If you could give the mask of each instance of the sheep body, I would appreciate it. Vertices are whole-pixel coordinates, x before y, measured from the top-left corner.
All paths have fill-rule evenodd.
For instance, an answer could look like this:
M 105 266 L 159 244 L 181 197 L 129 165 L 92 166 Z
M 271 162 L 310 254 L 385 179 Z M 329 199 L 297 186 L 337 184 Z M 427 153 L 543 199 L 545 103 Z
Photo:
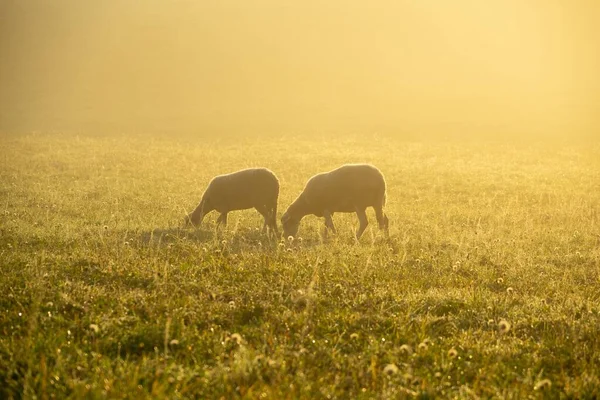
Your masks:
M 301 194 L 289 207 L 281 219 L 285 236 L 295 236 L 301 219 L 305 216 L 311 214 L 320 217 L 325 217 L 325 228 L 335 232 L 332 216 L 334 212 L 356 212 L 359 219 L 360 225 L 356 235 L 358 240 L 368 225 L 366 214 L 366 207 L 374 207 L 380 229 L 387 230 L 389 222 L 387 216 L 382 212 L 386 199 L 386 184 L 383 175 L 376 167 L 366 164 L 348 164 L 326 173 L 321 173 L 310 178 Z
M 276 215 L 279 192 L 279 181 L 273 172 L 265 168 L 251 168 L 228 174 L 216 176 L 209 183 L 198 205 L 193 212 L 187 216 L 187 221 L 194 225 L 200 225 L 203 219 L 209 212 L 215 210 L 221 214 L 217 220 L 217 226 L 227 224 L 227 214 L 231 211 L 255 208 L 264 218 L 263 232 L 270 228 L 272 232 L 277 233 Z

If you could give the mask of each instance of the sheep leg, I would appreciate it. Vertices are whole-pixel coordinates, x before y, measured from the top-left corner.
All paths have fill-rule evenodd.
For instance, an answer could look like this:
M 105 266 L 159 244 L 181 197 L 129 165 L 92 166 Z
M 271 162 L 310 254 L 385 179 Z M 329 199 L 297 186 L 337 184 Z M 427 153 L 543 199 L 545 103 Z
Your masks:
M 332 218 L 332 213 L 331 213 L 327 210 L 325 210 L 323 215 L 324 215 L 325 220 L 325 224 L 326 228 L 330 230 L 335 234 L 337 233 Z
M 270 231 L 270 233 L 274 233 L 276 235 L 280 234 L 278 232 L 276 218 L 276 206 L 269 211 L 268 206 L 260 207 L 255 207 L 258 212 L 264 217 L 264 222 L 262 232 L 263 233 L 267 232 L 268 228 Z
M 278 236 L 279 234 L 277 226 L 276 218 L 276 214 L 272 212 L 271 211 L 269 220 L 270 218 L 269 227 L 272 234 L 273 232 L 275 236 Z
M 387 235 L 389 232 L 389 222 L 388 218 L 383 212 L 383 210 L 381 206 L 377 207 L 374 207 L 375 212 L 377 221 L 378 221 L 379 229 L 384 231 Z
M 323 226 L 322 233 L 322 238 L 324 241 L 328 239 L 328 231 L 329 231 L 327 227 L 325 226 Z
M 360 223 L 359 227 L 356 233 L 356 239 L 359 240 L 367 226 L 368 226 L 368 221 L 366 213 L 366 209 L 357 209 L 356 212 L 358 218 Z
M 271 207 L 270 214 L 270 228 L 273 233 L 274 231 L 275 236 L 279 236 L 279 234 L 277 226 L 277 204 L 276 201 L 273 207 Z
M 217 222 L 217 229 L 221 224 L 226 227 L 227 225 L 227 212 L 224 212 L 220 214 L 216 222 Z
M 263 216 L 264 220 L 262 231 L 263 235 L 266 232 L 270 222 L 270 216 L 268 212 L 267 211 L 266 207 L 260 206 L 254 208 Z

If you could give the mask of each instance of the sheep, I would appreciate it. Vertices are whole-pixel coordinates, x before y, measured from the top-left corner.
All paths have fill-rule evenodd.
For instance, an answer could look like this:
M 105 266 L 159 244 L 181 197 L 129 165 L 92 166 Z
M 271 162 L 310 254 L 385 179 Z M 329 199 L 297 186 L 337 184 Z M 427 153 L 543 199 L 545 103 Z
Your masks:
M 356 212 L 360 225 L 356 233 L 356 240 L 360 239 L 368 224 L 365 208 L 373 206 L 380 229 L 388 233 L 389 220 L 382 210 L 386 200 L 386 183 L 382 174 L 375 166 L 364 164 L 348 164 L 326 173 L 321 173 L 310 178 L 301 194 L 288 208 L 281 219 L 285 237 L 296 236 L 301 219 L 309 214 L 325 218 L 325 236 L 330 229 L 335 235 L 336 231 L 332 218 L 334 212 Z
M 210 182 L 195 210 L 186 217 L 186 224 L 199 226 L 206 214 L 214 210 L 218 211 L 220 215 L 217 220 L 217 228 L 221 225 L 227 226 L 227 215 L 230 211 L 254 208 L 264 217 L 263 234 L 269 228 L 272 233 L 278 235 L 276 219 L 279 190 L 279 181 L 273 172 L 265 168 L 252 168 L 214 177 Z

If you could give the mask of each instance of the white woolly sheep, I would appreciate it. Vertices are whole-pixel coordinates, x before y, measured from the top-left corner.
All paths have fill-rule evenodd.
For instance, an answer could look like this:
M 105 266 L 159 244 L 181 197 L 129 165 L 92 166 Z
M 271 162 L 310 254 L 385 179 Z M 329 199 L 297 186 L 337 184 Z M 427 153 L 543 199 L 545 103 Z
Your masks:
M 329 230 L 336 232 L 332 217 L 335 212 L 355 212 L 358 217 L 360 224 L 355 237 L 359 239 L 368 225 L 368 220 L 366 214 L 366 207 L 374 207 L 379 228 L 387 232 L 389 223 L 387 216 L 382 212 L 386 199 L 386 184 L 382 173 L 374 166 L 363 164 L 351 164 L 342 166 L 329 172 L 315 175 L 307 183 L 303 191 L 295 201 L 288 208 L 281 219 L 285 236 L 296 236 L 301 219 L 309 214 L 325 218 L 325 233 Z
M 254 208 L 264 217 L 263 233 L 269 228 L 272 233 L 278 234 L 276 219 L 279 190 L 279 181 L 273 172 L 264 168 L 251 168 L 228 174 L 217 176 L 211 180 L 198 205 L 193 212 L 187 216 L 186 221 L 196 226 L 200 225 L 203 219 L 209 212 L 215 210 L 221 214 L 217 220 L 217 225 L 227 225 L 227 215 L 230 211 Z

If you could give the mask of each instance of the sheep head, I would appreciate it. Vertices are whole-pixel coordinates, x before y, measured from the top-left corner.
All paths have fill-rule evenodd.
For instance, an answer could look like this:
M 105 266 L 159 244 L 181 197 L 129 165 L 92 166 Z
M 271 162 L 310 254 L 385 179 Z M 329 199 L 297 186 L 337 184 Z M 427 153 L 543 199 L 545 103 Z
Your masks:
M 185 216 L 182 222 L 184 227 L 198 227 L 200 226 L 205 214 L 201 212 L 198 212 L 198 210 L 195 210 L 195 211 Z
M 293 216 L 288 211 L 282 216 L 281 220 L 283 231 L 283 236 L 286 237 L 290 236 L 295 237 L 299 229 L 300 219 Z

